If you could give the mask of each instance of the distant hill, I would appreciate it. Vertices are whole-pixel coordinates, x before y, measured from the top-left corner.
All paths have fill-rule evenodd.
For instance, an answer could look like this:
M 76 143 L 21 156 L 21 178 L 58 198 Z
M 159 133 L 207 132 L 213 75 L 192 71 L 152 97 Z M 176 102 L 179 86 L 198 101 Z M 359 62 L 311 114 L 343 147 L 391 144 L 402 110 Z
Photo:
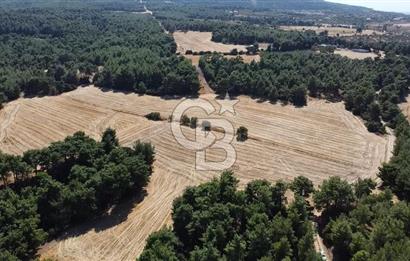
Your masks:
M 337 23 L 347 23 L 351 24 L 366 23 L 367 21 L 378 22 L 384 22 L 389 21 L 397 17 L 405 17 L 410 20 L 410 16 L 402 13 L 377 11 L 370 8 L 354 5 L 350 5 L 331 2 L 324 0 L 167 0 L 144 0 L 150 3 L 167 3 L 180 5 L 184 7 L 195 6 L 202 6 L 208 8 L 222 8 L 249 9 L 255 11 L 262 11 L 264 15 L 269 15 L 269 11 L 285 13 L 302 13 L 312 18 L 313 21 L 320 22 L 333 21 Z
M 284 10 L 303 11 L 323 11 L 348 14 L 348 12 L 367 14 L 380 13 L 388 13 L 386 12 L 380 12 L 369 8 L 328 2 L 324 0 L 172 0 L 167 2 L 188 5 L 200 5 L 210 7 L 234 7 L 241 8 L 279 10 L 286 11 Z M 151 0 L 147 2 L 164 2 L 163 0 Z
M 377 20 L 386 20 L 403 15 L 397 13 L 376 11 L 370 8 L 334 3 L 323 0 L 141 0 L 51 0 L 0 0 L 0 8 L 25 8 L 38 7 L 79 8 L 96 7 L 111 10 L 137 10 L 143 7 L 144 3 L 153 4 L 160 4 L 179 5 L 184 7 L 195 6 L 199 6 L 216 8 L 243 9 L 248 9 L 258 11 L 268 11 L 301 12 L 309 14 L 312 13 L 332 14 L 332 13 L 344 16 L 348 19 L 352 15 L 357 17 L 366 18 L 371 18 Z

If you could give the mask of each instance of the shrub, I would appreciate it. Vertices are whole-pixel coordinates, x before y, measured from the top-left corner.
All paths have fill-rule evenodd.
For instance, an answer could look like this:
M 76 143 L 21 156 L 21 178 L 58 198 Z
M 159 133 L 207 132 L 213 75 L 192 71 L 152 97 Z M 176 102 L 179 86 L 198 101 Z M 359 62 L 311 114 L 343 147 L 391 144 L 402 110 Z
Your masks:
M 190 122 L 190 127 L 194 129 L 197 127 L 198 118 L 196 117 L 191 117 Z
M 159 112 L 152 112 L 148 114 L 145 117 L 149 120 L 155 121 L 159 121 L 161 120 L 161 116 Z
M 248 138 L 248 129 L 245 127 L 242 126 L 238 128 L 236 133 L 237 135 L 237 141 L 243 142 L 247 140 Z
M 190 118 L 188 116 L 184 115 L 182 115 L 180 122 L 181 125 L 186 126 L 190 126 Z

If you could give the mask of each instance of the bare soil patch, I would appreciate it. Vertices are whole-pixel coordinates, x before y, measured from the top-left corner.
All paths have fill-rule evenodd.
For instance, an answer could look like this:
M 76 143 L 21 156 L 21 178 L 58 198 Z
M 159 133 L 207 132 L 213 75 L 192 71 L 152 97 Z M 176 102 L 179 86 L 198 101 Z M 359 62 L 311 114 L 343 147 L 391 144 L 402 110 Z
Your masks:
M 238 45 L 218 43 L 212 41 L 212 32 L 206 32 L 189 31 L 185 32 L 174 32 L 173 36 L 177 45 L 177 52 L 184 54 L 188 49 L 194 52 L 198 52 L 202 51 L 207 52 L 217 52 L 224 53 L 229 52 L 233 49 L 237 49 L 239 51 L 247 51 L 245 45 Z
M 91 86 L 53 97 L 22 99 L 9 103 L 0 112 L 0 149 L 7 153 L 20 154 L 26 150 L 44 147 L 51 142 L 60 140 L 80 129 L 95 138 L 99 138 L 103 130 L 108 127 L 116 128 L 121 144 L 130 145 L 137 139 L 153 142 L 157 153 L 152 177 L 147 189 L 147 195 L 142 202 L 131 206 L 126 216 L 112 226 L 105 225 L 108 221 L 103 219 L 93 222 L 93 226 L 78 233 L 75 229 L 68 231 L 67 236 L 46 244 L 40 251 L 41 257 L 53 257 L 59 260 L 134 260 L 142 251 L 149 234 L 170 223 L 172 201 L 183 192 L 186 187 L 206 182 L 216 176 L 219 172 L 195 170 L 195 154 L 179 145 L 174 139 L 168 121 L 156 122 L 147 120 L 143 116 L 153 111 L 160 112 L 163 117 L 169 116 L 180 100 L 120 93 L 106 92 Z M 235 127 L 244 126 L 249 129 L 249 140 L 243 143 L 233 142 L 237 155 L 237 160 L 233 168 L 242 185 L 254 179 L 265 179 L 271 181 L 290 180 L 299 175 L 303 175 L 311 179 L 316 184 L 331 176 L 339 176 L 349 181 L 353 181 L 360 177 L 375 177 L 379 165 L 389 160 L 394 142 L 394 136 L 379 136 L 368 133 L 361 120 L 345 110 L 342 103 L 330 103 L 320 100 L 310 101 L 308 106 L 300 108 L 256 101 L 248 97 L 241 96 L 236 108 L 236 117 L 228 113 L 212 116 L 225 118 L 232 122 Z M 212 151 L 208 152 L 211 159 L 221 158 L 221 151 Z M 205 114 L 197 109 L 188 112 L 188 116 L 201 116 Z M 214 101 L 215 94 L 207 94 L 200 97 Z M 193 129 L 184 128 L 184 133 L 189 136 L 193 136 Z
M 384 58 L 385 55 L 384 52 L 380 52 L 380 54 L 377 54 L 373 52 L 364 53 L 358 52 L 352 50 L 346 49 L 339 49 L 341 48 L 334 50 L 334 54 L 337 54 L 342 56 L 347 57 L 351 59 L 357 59 L 362 60 L 368 58 L 376 59 L 377 57 Z

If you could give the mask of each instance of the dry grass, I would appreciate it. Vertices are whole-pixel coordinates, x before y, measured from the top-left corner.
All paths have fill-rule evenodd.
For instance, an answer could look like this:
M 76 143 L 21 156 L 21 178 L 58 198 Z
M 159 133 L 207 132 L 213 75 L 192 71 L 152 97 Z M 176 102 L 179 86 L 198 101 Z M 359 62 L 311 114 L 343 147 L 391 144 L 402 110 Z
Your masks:
M 407 102 L 400 104 L 400 107 L 403 113 L 408 119 L 410 122 L 410 96 L 407 97 Z
M 230 52 L 231 50 L 236 48 L 239 51 L 247 51 L 245 45 L 238 45 L 217 43 L 212 41 L 212 32 L 205 32 L 190 31 L 186 32 L 174 32 L 173 36 L 177 45 L 177 52 L 184 54 L 188 49 L 194 52 L 198 52 L 202 51 L 206 52 L 210 51 L 211 52 L 219 52 L 223 53 Z
M 348 49 L 336 49 L 334 53 L 342 56 L 347 57 L 351 59 L 357 59 L 362 60 L 367 58 L 371 58 L 374 59 L 377 57 L 379 57 L 379 55 L 373 52 L 365 53 L 356 52 Z M 384 58 L 385 55 L 384 52 L 381 52 L 380 55 L 381 58 Z
M 326 26 L 319 27 L 317 26 L 280 26 L 279 28 L 283 30 L 290 31 L 303 31 L 312 30 L 316 32 L 317 33 L 321 33 L 325 31 L 328 31 L 328 35 L 331 36 L 345 36 L 364 35 L 374 35 L 374 34 L 378 35 L 383 34 L 383 32 L 372 30 L 365 30 L 364 29 L 362 33 L 357 33 L 355 28 L 336 27 Z
M 83 227 L 68 231 L 67 236 L 46 244 L 39 253 L 44 257 L 53 257 L 59 260 L 134 260 L 143 250 L 147 236 L 170 222 L 170 217 L 172 201 L 188 186 L 204 183 L 219 173 L 195 171 L 194 153 L 178 145 L 172 136 L 169 122 L 150 122 L 142 116 L 153 111 L 159 111 L 165 118 L 181 100 L 164 100 L 158 97 L 108 92 L 104 92 L 94 87 L 86 87 L 55 97 L 21 99 L 7 104 L 0 114 L 0 149 L 7 153 L 19 154 L 29 149 L 41 148 L 53 141 L 61 140 L 79 129 L 98 139 L 104 129 L 110 126 L 116 129 L 121 143 L 128 146 L 138 139 L 152 142 L 155 146 L 157 154 L 152 177 L 147 189 L 148 194 L 141 203 L 122 208 L 129 208 L 120 221 L 114 222 L 118 216 L 103 218 Z M 258 102 L 247 97 L 240 97 L 240 101 L 236 107 L 237 113 L 235 117 L 229 114 L 223 116 L 234 124 L 236 128 L 242 125 L 248 128 L 250 139 L 243 143 L 233 142 L 237 152 L 237 161 L 233 168 L 242 185 L 254 179 L 266 179 L 272 182 L 281 179 L 288 181 L 301 174 L 309 178 L 317 184 L 330 176 L 339 176 L 349 181 L 353 181 L 360 177 L 374 177 L 380 164 L 388 160 L 395 138 L 391 136 L 383 137 L 368 133 L 360 120 L 345 110 L 342 103 L 327 103 L 323 101 L 310 101 L 308 106 L 300 108 Z M 219 151 L 210 151 L 210 157 L 214 159 L 224 154 Z M 187 112 L 189 116 L 204 115 L 197 110 Z M 208 94 L 201 97 L 213 100 L 214 94 Z M 193 131 L 186 127 L 185 134 L 192 136 Z

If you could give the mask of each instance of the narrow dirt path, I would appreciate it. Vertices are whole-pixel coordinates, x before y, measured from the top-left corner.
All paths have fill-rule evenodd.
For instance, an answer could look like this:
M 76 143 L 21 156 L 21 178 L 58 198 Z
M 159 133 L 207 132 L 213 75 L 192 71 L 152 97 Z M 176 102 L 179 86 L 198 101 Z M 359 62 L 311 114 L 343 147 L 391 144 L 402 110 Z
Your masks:
M 200 89 L 199 93 L 202 94 L 212 94 L 216 93 L 214 91 L 209 85 L 205 78 L 203 73 L 201 69 L 198 65 L 195 65 L 197 73 L 198 73 L 198 77 L 200 84 Z
M 333 259 L 332 251 L 325 246 L 323 242 L 323 240 L 317 232 L 314 237 L 314 245 L 316 252 L 318 252 L 322 257 L 323 259 L 323 256 L 327 258 L 325 259 L 328 261 L 332 261 Z

